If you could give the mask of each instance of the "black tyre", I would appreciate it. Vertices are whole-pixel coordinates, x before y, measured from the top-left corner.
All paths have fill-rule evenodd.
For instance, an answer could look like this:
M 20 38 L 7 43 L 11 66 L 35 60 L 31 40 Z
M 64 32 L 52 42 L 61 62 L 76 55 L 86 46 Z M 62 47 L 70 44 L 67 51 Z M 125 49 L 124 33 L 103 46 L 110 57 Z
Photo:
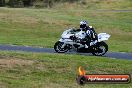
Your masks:
M 64 53 L 68 51 L 69 50 L 67 46 L 63 46 L 65 47 L 63 49 L 62 46 L 64 43 L 59 41 L 57 41 L 54 46 L 54 50 L 59 53 Z
M 92 46 L 92 51 L 91 49 L 92 52 L 91 53 L 96 56 L 101 56 L 105 54 L 108 50 L 108 45 L 104 42 L 98 42 L 96 45 Z

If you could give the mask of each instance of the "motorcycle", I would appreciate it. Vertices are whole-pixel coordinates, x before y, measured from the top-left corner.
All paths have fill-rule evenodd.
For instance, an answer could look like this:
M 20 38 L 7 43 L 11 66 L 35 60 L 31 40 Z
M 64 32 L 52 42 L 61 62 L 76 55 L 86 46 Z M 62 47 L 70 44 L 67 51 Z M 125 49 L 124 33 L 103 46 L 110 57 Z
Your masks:
M 76 49 L 77 52 L 86 53 L 91 53 L 96 56 L 101 56 L 105 54 L 108 50 L 108 46 L 104 41 L 108 40 L 110 37 L 110 35 L 106 33 L 99 33 L 98 36 L 98 40 L 94 41 L 91 41 L 89 46 L 88 47 L 85 41 L 82 42 L 81 39 L 82 41 L 85 37 L 86 35 L 87 34 L 83 31 L 76 32 L 72 30 L 75 30 L 71 28 L 72 29 L 65 30 L 62 34 L 60 40 L 56 42 L 54 46 L 54 50 L 59 53 L 63 53 L 67 52 L 72 49 Z

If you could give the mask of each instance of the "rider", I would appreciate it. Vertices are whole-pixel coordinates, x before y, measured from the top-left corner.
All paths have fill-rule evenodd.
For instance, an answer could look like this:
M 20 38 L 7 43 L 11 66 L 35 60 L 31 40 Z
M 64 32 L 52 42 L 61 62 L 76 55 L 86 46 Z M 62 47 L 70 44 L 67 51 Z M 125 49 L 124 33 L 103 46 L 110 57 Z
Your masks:
M 86 35 L 86 37 L 81 41 L 86 41 L 86 45 L 89 46 L 90 46 L 90 42 L 93 41 L 97 41 L 98 37 L 97 38 L 97 34 L 92 26 L 89 26 L 87 21 L 80 21 L 80 29 L 75 30 L 78 31 L 85 31 Z

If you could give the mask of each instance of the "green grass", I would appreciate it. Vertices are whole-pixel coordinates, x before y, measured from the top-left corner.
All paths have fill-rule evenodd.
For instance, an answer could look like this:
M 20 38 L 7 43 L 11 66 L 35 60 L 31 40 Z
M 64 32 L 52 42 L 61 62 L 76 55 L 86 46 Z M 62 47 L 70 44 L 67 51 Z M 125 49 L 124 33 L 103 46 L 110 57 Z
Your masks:
M 57 5 L 51 9 L 16 8 L 0 8 L 0 44 L 28 45 L 33 46 L 49 47 L 53 47 L 54 43 L 59 39 L 62 32 L 66 29 L 70 27 L 79 27 L 79 21 L 83 19 L 88 20 L 90 24 L 94 27 L 98 33 L 103 32 L 109 33 L 111 36 L 110 40 L 107 42 L 109 46 L 109 51 L 132 52 L 132 29 L 131 31 L 132 25 L 132 12 L 100 12 L 96 10 L 112 10 L 110 9 L 118 10 L 123 9 L 130 10 L 132 9 L 130 0 L 102 0 L 100 3 L 99 0 L 86 0 L 87 4 L 82 6 L 75 3 L 70 4 L 66 3 Z M 60 54 L 34 53 L 18 52 L 14 52 L 0 51 L 0 88 L 83 88 L 81 87 L 88 88 L 131 88 L 132 83 L 128 84 L 89 84 L 82 86 L 78 85 L 75 80 L 78 74 L 77 69 L 80 65 L 86 68 L 87 74 L 128 74 L 132 75 L 132 62 L 127 60 L 120 60 L 112 58 L 102 57 L 89 56 L 71 55 Z
M 89 4 L 89 5 L 86 5 L 87 8 L 89 8 L 89 9 L 109 9 L 110 10 L 112 9 L 112 10 L 119 10 L 120 9 L 126 10 L 127 9 L 128 10 L 128 9 L 131 10 L 131 4 L 132 4 L 132 2 L 130 0 L 102 0 L 100 1 L 100 0 L 86 0 L 87 1 L 87 4 Z M 90 3 L 90 4 L 89 4 Z
M 11 52 L 2 52 L 1 50 L 0 55 L 0 87 L 5 88 L 81 88 L 81 86 L 76 83 L 76 80 L 75 80 L 78 74 L 77 69 L 80 65 L 81 66 L 85 67 L 87 75 L 88 74 L 131 74 L 132 76 L 132 62 L 127 60 L 120 60 L 109 58 L 104 57 L 86 56 L 75 55 L 55 54 L 49 54 L 37 53 Z M 132 83 L 128 84 L 89 84 L 82 86 L 85 88 L 131 88 L 132 84 Z
M 131 26 L 132 21 L 131 12 L 100 12 L 92 10 L 86 10 L 88 9 L 82 10 L 77 10 L 69 9 L 71 10 L 65 9 L 67 10 L 45 9 L 36 9 L 16 8 L 0 8 L 0 43 L 3 44 L 25 45 L 34 46 L 49 47 L 53 47 L 54 43 L 59 39 L 62 32 L 66 29 L 70 27 L 74 27 L 78 28 L 79 26 L 79 21 L 83 19 L 88 20 L 90 25 L 91 25 L 95 28 L 98 33 L 101 32 L 105 32 L 110 34 L 111 36 L 110 41 L 109 39 L 108 44 L 110 48 L 109 50 L 112 51 L 128 52 L 132 52 L 132 39 L 129 37 L 132 37 L 132 29 L 131 31 L 132 25 Z
M 63 3 L 54 3 L 53 7 L 51 8 L 60 9 L 65 9 L 63 10 L 68 9 L 80 9 L 85 10 L 83 9 L 96 10 L 132 10 L 132 8 L 131 4 L 132 4 L 131 0 L 79 0 L 73 3 L 65 2 L 67 3 L 61 2 Z M 40 5 L 42 5 L 41 3 Z

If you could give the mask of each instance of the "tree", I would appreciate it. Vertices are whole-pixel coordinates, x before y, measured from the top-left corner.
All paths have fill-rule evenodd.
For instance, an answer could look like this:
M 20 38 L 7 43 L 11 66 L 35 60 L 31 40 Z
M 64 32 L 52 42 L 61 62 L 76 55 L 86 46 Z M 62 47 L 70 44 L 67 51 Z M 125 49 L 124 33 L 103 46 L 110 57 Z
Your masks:
M 5 0 L 0 0 L 0 7 L 6 6 L 5 5 Z
M 33 5 L 33 0 L 9 0 L 9 5 L 12 7 L 28 7 Z
M 28 7 L 33 5 L 33 0 L 23 0 L 24 7 Z
M 42 0 L 44 1 L 44 5 L 49 8 L 51 8 L 53 5 L 54 0 Z

